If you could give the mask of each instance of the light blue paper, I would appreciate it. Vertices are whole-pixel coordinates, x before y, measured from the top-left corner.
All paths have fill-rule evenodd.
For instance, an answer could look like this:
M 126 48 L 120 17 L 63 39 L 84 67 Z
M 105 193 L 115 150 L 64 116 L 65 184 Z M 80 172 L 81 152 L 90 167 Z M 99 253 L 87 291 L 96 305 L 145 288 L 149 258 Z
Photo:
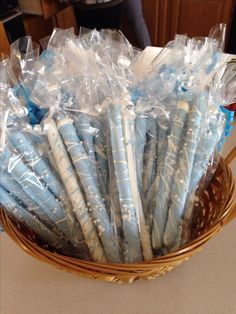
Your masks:
M 143 259 L 140 244 L 139 231 L 137 222 L 136 209 L 134 208 L 129 177 L 128 167 L 126 157 L 126 152 L 124 140 L 124 136 L 122 126 L 122 120 L 121 118 L 120 105 L 110 104 L 108 107 L 108 118 L 110 130 L 111 142 L 114 165 L 117 184 L 119 195 L 121 210 L 124 234 L 126 242 L 127 248 L 127 253 L 126 258 L 129 263 L 141 261 Z
M 85 192 L 85 195 L 87 199 L 88 205 L 91 209 L 95 224 L 98 230 L 98 233 L 100 237 L 105 250 L 106 257 L 109 262 L 121 262 L 117 235 L 112 225 L 106 210 L 104 202 L 97 185 L 97 178 L 92 170 L 93 169 L 91 165 L 90 160 L 83 146 L 76 133 L 75 129 L 73 125 L 73 121 L 66 117 L 60 117 L 58 114 L 57 119 L 57 123 L 58 129 L 62 137 L 73 162 L 75 168 L 81 183 Z
M 69 255 L 74 254 L 72 245 L 60 238 L 49 229 L 34 216 L 30 213 L 18 203 L 16 201 L 13 196 L 12 196 L 0 185 L 0 203 L 8 213 L 14 217 L 19 221 L 25 225 L 30 228 L 48 244 L 53 248 L 62 252 Z
M 171 250 L 174 250 L 178 248 L 181 242 L 182 228 L 182 221 L 185 204 L 190 182 L 193 166 L 195 154 L 198 142 L 198 136 L 201 124 L 205 103 L 204 98 L 200 97 L 193 102 L 190 112 L 187 127 L 187 131 L 185 141 L 179 158 L 173 183 L 171 189 L 171 202 L 168 213 L 168 218 L 167 223 L 165 229 L 163 241 L 165 246 Z
M 163 237 L 168 215 L 168 205 L 171 198 L 171 194 L 170 194 L 172 182 L 176 169 L 180 147 L 181 147 L 183 143 L 184 133 L 184 128 L 186 120 L 189 110 L 189 106 L 187 102 L 178 102 L 176 110 L 174 114 L 170 134 L 167 139 L 167 149 L 164 163 L 160 174 L 160 178 L 157 178 L 158 182 L 158 188 L 156 192 L 156 196 L 152 199 L 148 205 L 153 208 L 153 214 L 152 237 L 152 244 L 153 248 L 158 250 L 162 248 L 163 244 Z

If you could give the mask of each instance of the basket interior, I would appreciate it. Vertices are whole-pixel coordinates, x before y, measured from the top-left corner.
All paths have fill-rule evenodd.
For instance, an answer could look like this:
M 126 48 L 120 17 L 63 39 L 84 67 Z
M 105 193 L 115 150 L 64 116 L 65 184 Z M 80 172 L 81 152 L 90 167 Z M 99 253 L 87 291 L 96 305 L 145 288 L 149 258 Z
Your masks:
M 232 176 L 228 167 L 222 157 L 219 162 L 218 166 L 210 182 L 204 187 L 204 180 L 200 181 L 199 187 L 195 194 L 197 196 L 197 200 L 194 204 L 192 212 L 191 223 L 191 229 L 190 241 L 194 240 L 208 231 L 212 227 L 219 223 L 226 214 L 226 207 L 227 201 L 231 195 L 231 184 L 230 175 Z

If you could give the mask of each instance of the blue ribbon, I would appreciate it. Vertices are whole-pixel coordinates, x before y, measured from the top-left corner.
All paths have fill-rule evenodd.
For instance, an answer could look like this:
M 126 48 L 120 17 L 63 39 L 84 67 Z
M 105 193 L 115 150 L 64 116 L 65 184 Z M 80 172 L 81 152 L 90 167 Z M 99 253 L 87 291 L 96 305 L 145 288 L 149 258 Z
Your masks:
M 220 140 L 217 146 L 217 150 L 219 151 L 221 150 L 223 145 L 226 141 L 226 138 L 229 137 L 232 131 L 233 127 L 232 122 L 233 124 L 234 118 L 234 111 L 232 111 L 228 109 L 223 106 L 220 106 L 220 110 L 225 114 L 226 119 L 225 128 Z
M 40 123 L 48 111 L 49 110 L 45 108 L 41 108 L 32 101 L 31 101 L 30 97 L 29 92 L 25 87 L 18 85 L 14 87 L 14 93 L 18 98 L 20 95 L 24 97 L 25 104 L 28 111 L 29 124 L 31 125 L 35 125 L 40 124 Z

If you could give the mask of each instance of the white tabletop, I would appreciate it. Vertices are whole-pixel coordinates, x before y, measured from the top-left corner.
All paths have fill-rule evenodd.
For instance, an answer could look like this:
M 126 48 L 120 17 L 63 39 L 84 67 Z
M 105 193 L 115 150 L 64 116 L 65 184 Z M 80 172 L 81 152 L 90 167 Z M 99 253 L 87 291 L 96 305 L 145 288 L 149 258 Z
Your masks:
M 22 251 L 5 235 L 1 235 L 1 297 L 0 314 L 111 314 L 179 314 L 236 314 L 236 238 L 235 234 L 236 220 L 226 227 L 206 245 L 202 251 L 171 272 L 152 281 L 144 281 L 136 282 L 130 285 L 120 285 L 83 279 L 75 275 L 59 270 L 35 260 Z

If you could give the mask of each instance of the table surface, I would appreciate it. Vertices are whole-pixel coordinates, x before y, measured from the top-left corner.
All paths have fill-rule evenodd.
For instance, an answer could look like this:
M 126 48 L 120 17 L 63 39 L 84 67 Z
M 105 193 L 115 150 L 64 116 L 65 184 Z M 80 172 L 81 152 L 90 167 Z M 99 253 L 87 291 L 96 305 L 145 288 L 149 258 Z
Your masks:
M 120 285 L 83 279 L 73 274 L 58 270 L 31 257 L 24 252 L 3 233 L 0 238 L 0 314 L 7 314 L 114 314 L 179 314 L 236 314 L 236 232 L 236 221 L 233 221 L 204 246 L 202 251 L 196 254 L 188 261 L 184 263 L 169 273 L 152 281 L 141 281 L 128 285 Z M 236 145 L 236 121 L 234 130 L 223 150 L 224 156 Z M 236 180 L 236 159 L 231 164 L 234 176 Z

